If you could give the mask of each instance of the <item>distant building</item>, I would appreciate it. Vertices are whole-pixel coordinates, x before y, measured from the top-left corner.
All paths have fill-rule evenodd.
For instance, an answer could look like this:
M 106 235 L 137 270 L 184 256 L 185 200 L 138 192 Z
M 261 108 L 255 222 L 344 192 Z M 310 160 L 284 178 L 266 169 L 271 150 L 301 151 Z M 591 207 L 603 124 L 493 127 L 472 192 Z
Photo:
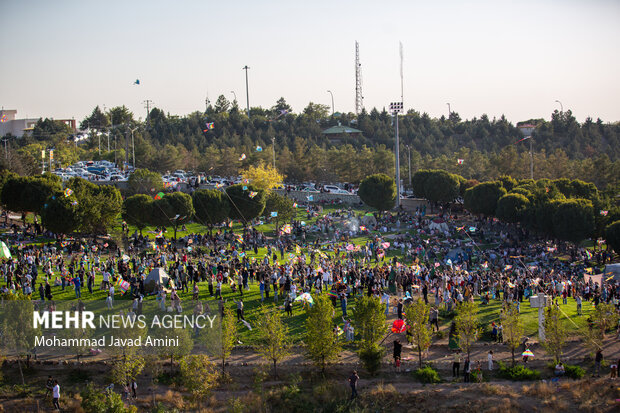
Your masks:
M 16 119 L 17 110 L 6 110 L 2 109 L 0 112 L 0 137 L 10 134 L 16 137 L 20 137 L 32 131 L 39 118 L 20 119 Z
M 345 139 L 349 137 L 362 137 L 362 131 L 348 126 L 342 126 L 340 122 L 338 122 L 338 125 L 330 127 L 322 132 L 332 143 L 338 143 Z
M 6 110 L 2 109 L 0 112 L 0 137 L 6 136 L 8 134 L 19 138 L 32 132 L 39 118 L 17 119 L 17 110 Z M 62 122 L 70 127 L 74 133 L 76 130 L 76 119 L 55 119 L 58 121 Z

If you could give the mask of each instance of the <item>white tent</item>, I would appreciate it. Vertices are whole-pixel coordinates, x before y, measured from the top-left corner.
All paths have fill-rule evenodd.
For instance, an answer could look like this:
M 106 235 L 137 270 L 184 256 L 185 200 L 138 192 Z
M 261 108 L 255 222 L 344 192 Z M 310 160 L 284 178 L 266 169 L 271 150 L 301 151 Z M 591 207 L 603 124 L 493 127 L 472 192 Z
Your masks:
M 174 288 L 174 282 L 170 278 L 163 268 L 158 267 L 151 270 L 144 282 L 144 289 L 147 294 L 153 293 L 157 291 L 159 285 L 163 285 L 165 289 Z

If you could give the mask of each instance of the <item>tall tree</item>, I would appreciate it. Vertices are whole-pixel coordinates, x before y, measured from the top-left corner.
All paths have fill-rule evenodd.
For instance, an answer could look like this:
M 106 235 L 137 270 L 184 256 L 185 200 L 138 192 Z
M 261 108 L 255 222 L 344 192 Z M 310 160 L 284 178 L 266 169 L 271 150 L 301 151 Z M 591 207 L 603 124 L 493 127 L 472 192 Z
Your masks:
M 518 310 L 515 305 L 505 304 L 504 306 L 504 310 L 501 316 L 501 321 L 503 330 L 503 336 L 504 340 L 508 345 L 511 351 L 512 359 L 512 365 L 515 366 L 515 351 L 520 346 L 524 331 L 523 324 Z
M 251 184 L 247 185 L 237 184 L 239 185 L 233 185 L 226 188 L 226 193 L 230 203 L 230 218 L 235 219 L 242 220 L 244 226 L 253 219 L 260 216 L 265 207 L 266 197 L 265 191 L 255 187 Z M 248 189 L 243 189 L 245 185 Z
M 221 323 L 221 340 L 220 357 L 222 361 L 222 373 L 224 373 L 226 361 L 229 358 L 236 341 L 237 333 L 237 325 L 232 311 L 226 306 L 224 306 L 224 314 Z
M 272 191 L 267 195 L 265 208 L 263 212 L 266 216 L 270 216 L 272 212 L 276 212 L 278 214 L 274 219 L 276 227 L 276 232 L 279 228 L 279 223 L 281 222 L 285 223 L 291 220 L 295 217 L 296 211 L 293 205 L 293 200 L 277 193 Z
M 155 194 L 161 191 L 164 186 L 162 177 L 160 173 L 150 171 L 147 169 L 137 169 L 128 177 L 128 188 L 130 194 Z
M 605 232 L 605 238 L 607 243 L 616 253 L 620 254 L 620 220 L 613 222 L 606 227 Z
M 181 359 L 180 366 L 181 379 L 184 386 L 191 395 L 199 410 L 201 410 L 202 403 L 206 401 L 216 387 L 220 376 L 217 371 L 214 363 L 210 361 L 208 357 L 204 355 L 192 355 Z
M 545 316 L 544 325 L 545 339 L 543 345 L 549 355 L 551 355 L 556 363 L 560 361 L 567 338 L 567 333 L 561 319 L 560 309 L 555 305 L 545 308 Z
M 483 214 L 487 216 L 493 216 L 497 209 L 497 204 L 499 199 L 507 193 L 500 182 L 484 182 L 466 190 L 465 192 L 464 203 L 465 207 L 471 212 L 475 214 Z
M 469 301 L 465 301 L 457 307 L 457 314 L 455 319 L 457 336 L 460 345 L 470 358 L 470 351 L 473 344 L 478 339 L 480 332 L 477 316 L 478 310 L 478 305 Z
M 142 236 L 142 230 L 148 225 L 151 220 L 151 216 L 153 205 L 153 199 L 149 196 L 145 194 L 138 194 L 124 199 L 122 210 L 122 217 L 128 224 L 137 227 Z
M 212 231 L 214 226 L 223 222 L 229 217 L 230 211 L 230 203 L 224 192 L 218 190 L 200 189 L 192 193 L 192 201 L 197 219 Z
M 77 212 L 77 202 L 74 196 L 66 197 L 60 190 L 48 198 L 41 212 L 42 224 L 49 230 L 56 234 L 68 234 L 73 232 L 79 227 L 79 222 Z
M 422 354 L 431 346 L 432 333 L 432 329 L 429 324 L 430 306 L 424 303 L 422 299 L 418 298 L 405 308 L 406 320 L 412 334 L 413 340 L 418 352 L 419 362 L 419 368 L 422 368 Z
M 579 242 L 591 236 L 595 229 L 594 209 L 591 201 L 583 199 L 570 199 L 564 200 L 552 201 L 555 205 L 555 210 L 552 218 L 554 235 L 558 238 L 566 241 Z
M 241 176 L 249 181 L 253 187 L 266 191 L 274 188 L 283 183 L 284 177 L 272 166 L 262 162 L 255 166 L 250 166 L 246 169 L 240 172 Z
M 258 348 L 259 353 L 273 364 L 274 377 L 277 377 L 277 363 L 289 355 L 288 330 L 286 326 L 283 322 L 281 313 L 275 309 L 261 306 L 258 322 L 259 343 Z
M 170 194 L 166 194 L 164 197 L 170 206 L 171 216 L 169 216 L 170 221 L 174 229 L 174 238 L 176 241 L 176 236 L 179 225 L 189 222 L 194 215 L 195 211 L 193 207 L 191 195 L 181 192 L 175 192 Z
M 392 209 L 394 207 L 397 194 L 396 184 L 392 178 L 384 174 L 375 174 L 366 177 L 360 184 L 358 194 L 361 200 L 368 205 L 380 211 L 384 211 Z
M 308 315 L 305 323 L 306 333 L 305 340 L 308 357 L 317 365 L 321 367 L 321 370 L 324 374 L 326 364 L 337 358 L 341 350 L 341 345 L 333 329 L 334 325 L 333 320 L 334 309 L 329 299 L 324 295 L 317 295 L 314 304 L 307 312 Z

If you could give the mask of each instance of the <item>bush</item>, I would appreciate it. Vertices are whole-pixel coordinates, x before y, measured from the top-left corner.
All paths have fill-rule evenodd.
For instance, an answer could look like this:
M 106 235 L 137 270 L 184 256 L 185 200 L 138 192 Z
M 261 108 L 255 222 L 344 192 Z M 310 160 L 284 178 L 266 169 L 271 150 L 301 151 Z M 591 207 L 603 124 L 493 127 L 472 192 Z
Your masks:
M 520 381 L 539 380 L 541 376 L 539 371 L 530 369 L 523 366 L 519 364 L 512 367 L 508 367 L 502 362 L 498 362 L 499 368 L 499 376 L 503 378 L 515 381 Z
M 111 412 L 124 413 L 133 413 L 137 412 L 137 408 L 134 406 L 126 406 L 122 400 L 121 395 L 110 391 L 105 392 L 96 388 L 92 383 L 88 383 L 80 393 L 82 400 L 82 409 L 87 413 Z
M 585 374 L 585 370 L 582 368 L 578 366 L 574 365 L 565 365 L 565 376 L 574 379 L 579 379 L 583 378 Z
M 371 346 L 366 346 L 359 351 L 359 356 L 363 366 L 371 375 L 375 375 L 378 371 L 380 369 L 381 361 L 384 355 L 384 351 L 382 347 L 376 344 L 369 345 Z
M 441 379 L 437 371 L 428 365 L 423 368 L 415 370 L 413 375 L 422 383 L 428 383 L 432 384 L 441 382 Z

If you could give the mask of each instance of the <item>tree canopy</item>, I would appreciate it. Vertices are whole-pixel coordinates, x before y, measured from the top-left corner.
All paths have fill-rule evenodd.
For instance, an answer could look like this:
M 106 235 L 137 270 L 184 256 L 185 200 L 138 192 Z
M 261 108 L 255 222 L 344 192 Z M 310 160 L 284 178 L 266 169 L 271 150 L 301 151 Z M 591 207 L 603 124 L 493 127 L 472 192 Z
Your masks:
M 395 185 L 394 179 L 384 174 L 376 174 L 366 177 L 360 184 L 358 194 L 361 200 L 368 205 L 380 211 L 384 211 L 392 209 L 394 206 L 397 194 L 396 183 Z

